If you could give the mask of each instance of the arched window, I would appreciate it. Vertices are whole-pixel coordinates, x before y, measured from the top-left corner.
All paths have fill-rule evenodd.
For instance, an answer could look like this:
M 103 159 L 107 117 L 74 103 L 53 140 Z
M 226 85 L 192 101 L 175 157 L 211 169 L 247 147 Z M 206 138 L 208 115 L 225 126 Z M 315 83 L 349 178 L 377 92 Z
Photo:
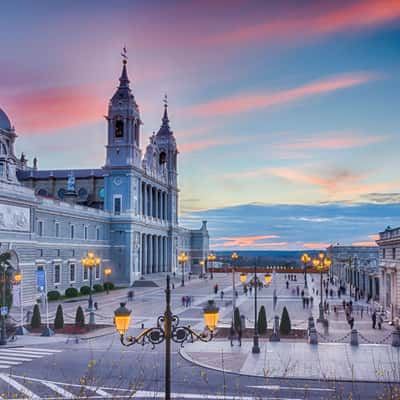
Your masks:
M 166 153 L 163 150 L 160 154 L 159 159 L 159 164 L 162 165 L 166 163 L 167 159 Z
M 124 136 L 124 124 L 122 119 L 121 118 L 117 118 L 115 122 L 115 136 L 116 138 L 120 138 Z

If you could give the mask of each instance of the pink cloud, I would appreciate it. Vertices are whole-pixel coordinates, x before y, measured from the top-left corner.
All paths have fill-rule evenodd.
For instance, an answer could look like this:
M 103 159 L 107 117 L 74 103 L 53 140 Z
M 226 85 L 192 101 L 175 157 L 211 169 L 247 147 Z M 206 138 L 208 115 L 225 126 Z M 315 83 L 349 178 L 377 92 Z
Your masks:
M 362 72 L 340 75 L 317 81 L 291 89 L 278 91 L 266 94 L 254 93 L 231 96 L 190 107 L 188 111 L 200 116 L 219 116 L 268 108 L 276 105 L 285 104 L 303 99 L 312 96 L 332 92 L 341 89 L 363 84 L 377 78 L 377 74 Z
M 376 242 L 374 241 L 361 241 L 359 242 L 354 242 L 353 241 L 352 246 L 377 246 Z
M 271 234 L 273 235 L 260 235 L 250 236 L 228 237 L 221 237 L 213 239 L 218 242 L 223 242 L 221 243 L 217 243 L 212 246 L 217 247 L 226 247 L 233 248 L 237 247 L 241 248 L 246 247 L 261 247 L 282 246 L 287 245 L 287 243 L 283 244 L 283 242 L 265 242 L 266 240 L 279 238 L 279 236 Z
M 212 147 L 228 145 L 235 144 L 239 143 L 243 141 L 243 139 L 235 138 L 217 138 L 213 139 L 212 138 L 208 139 L 204 139 L 193 142 L 180 144 L 178 148 L 180 152 L 191 152 L 195 151 L 204 150 Z
M 300 139 L 291 143 L 282 144 L 278 144 L 274 147 L 286 150 L 295 150 L 322 149 L 334 150 L 365 146 L 371 144 L 380 142 L 385 140 L 386 136 L 361 136 L 351 132 L 336 132 L 331 134 L 332 137 L 311 137 L 303 139 Z
M 103 115 L 107 112 L 107 99 L 98 94 L 98 85 L 87 86 L 86 85 L 71 87 L 55 87 L 47 89 L 38 90 L 34 92 L 18 94 L 10 98 L 7 109 L 14 124 L 17 131 L 27 133 L 38 132 L 42 133 L 74 126 L 84 123 L 89 123 L 102 120 Z
M 210 45 L 216 45 L 235 46 L 256 41 L 276 41 L 280 39 L 287 40 L 294 40 L 307 37 L 316 38 L 339 32 L 345 32 L 379 26 L 397 19 L 400 17 L 400 4 L 398 0 L 364 0 L 351 4 L 348 2 L 344 7 L 340 8 L 320 11 L 309 7 L 297 12 L 290 16 L 286 17 L 273 19 L 271 18 L 259 24 L 252 24 L 241 28 L 214 34 L 205 37 L 203 41 Z
M 375 240 L 379 240 L 380 236 L 379 238 L 379 234 L 372 234 L 367 236 L 369 237 L 369 238 L 375 241 Z

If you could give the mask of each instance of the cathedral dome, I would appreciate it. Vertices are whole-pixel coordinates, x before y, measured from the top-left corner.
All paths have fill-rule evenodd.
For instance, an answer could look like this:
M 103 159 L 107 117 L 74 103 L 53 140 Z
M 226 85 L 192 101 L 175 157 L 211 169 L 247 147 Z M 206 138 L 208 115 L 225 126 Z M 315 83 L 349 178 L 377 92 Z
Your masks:
M 0 129 L 6 130 L 8 131 L 12 130 L 11 124 L 9 119 L 5 112 L 0 108 Z

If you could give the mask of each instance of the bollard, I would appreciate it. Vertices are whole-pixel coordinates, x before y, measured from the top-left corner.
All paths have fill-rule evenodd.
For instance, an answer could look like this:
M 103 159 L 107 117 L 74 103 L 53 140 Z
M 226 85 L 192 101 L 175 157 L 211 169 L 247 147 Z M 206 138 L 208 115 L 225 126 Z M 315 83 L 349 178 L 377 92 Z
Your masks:
M 309 332 L 309 344 L 315 345 L 318 344 L 318 337 L 317 332 L 315 328 L 316 327 L 312 327 Z
M 392 333 L 392 346 L 396 347 L 400 347 L 400 328 L 398 325 Z
M 356 329 L 352 329 L 351 332 L 351 337 L 350 344 L 353 346 L 357 346 L 359 345 L 358 336 L 358 331 Z

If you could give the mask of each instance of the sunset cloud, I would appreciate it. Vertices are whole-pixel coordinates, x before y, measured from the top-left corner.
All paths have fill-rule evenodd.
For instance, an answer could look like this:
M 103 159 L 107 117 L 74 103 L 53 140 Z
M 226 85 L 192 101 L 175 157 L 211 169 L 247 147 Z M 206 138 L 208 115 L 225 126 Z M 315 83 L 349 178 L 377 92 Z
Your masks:
M 214 244 L 218 247 L 233 247 L 231 248 L 238 247 L 240 248 L 245 247 L 245 248 L 252 247 L 261 247 L 265 246 L 268 247 L 276 245 L 276 246 L 285 245 L 279 242 L 266 242 L 266 240 L 279 238 L 279 235 L 257 235 L 255 236 L 228 237 L 221 237 L 213 239 L 218 243 Z
M 189 107 L 188 111 L 199 116 L 221 116 L 243 112 L 247 112 L 293 102 L 298 101 L 313 96 L 333 92 L 338 90 L 360 85 L 378 78 L 378 74 L 363 72 L 356 72 L 358 73 L 340 75 L 313 82 L 291 89 L 282 90 L 269 93 L 244 93 L 240 95 L 232 96 Z
M 178 147 L 180 152 L 192 152 L 196 151 L 203 150 L 213 147 L 229 145 L 233 144 L 237 144 L 243 141 L 243 139 L 237 138 L 228 138 L 230 139 L 224 138 L 211 138 L 209 139 L 204 139 L 192 142 L 180 144 Z
M 354 242 L 353 241 L 352 246 L 377 246 L 376 242 L 374 241 L 361 241 L 359 242 Z
M 28 133 L 48 133 L 55 130 L 67 128 L 78 125 L 102 120 L 107 111 L 107 99 L 98 93 L 99 85 L 80 85 L 82 86 L 56 87 L 18 94 L 10 98 L 7 103 L 9 112 L 17 131 Z
M 303 246 L 304 248 L 309 249 L 325 249 L 331 245 L 327 243 L 310 242 L 312 243 L 304 243 Z
M 332 4 L 345 6 L 319 10 L 314 7 L 303 8 L 279 19 L 268 18 L 263 23 L 254 23 L 232 30 L 228 30 L 207 36 L 202 40 L 208 45 L 229 45 L 236 46 L 257 41 L 295 40 L 301 38 L 318 38 L 340 32 L 346 32 L 379 26 L 400 19 L 400 4 L 398 0 L 359 0 L 361 1 L 343 3 L 337 2 Z

